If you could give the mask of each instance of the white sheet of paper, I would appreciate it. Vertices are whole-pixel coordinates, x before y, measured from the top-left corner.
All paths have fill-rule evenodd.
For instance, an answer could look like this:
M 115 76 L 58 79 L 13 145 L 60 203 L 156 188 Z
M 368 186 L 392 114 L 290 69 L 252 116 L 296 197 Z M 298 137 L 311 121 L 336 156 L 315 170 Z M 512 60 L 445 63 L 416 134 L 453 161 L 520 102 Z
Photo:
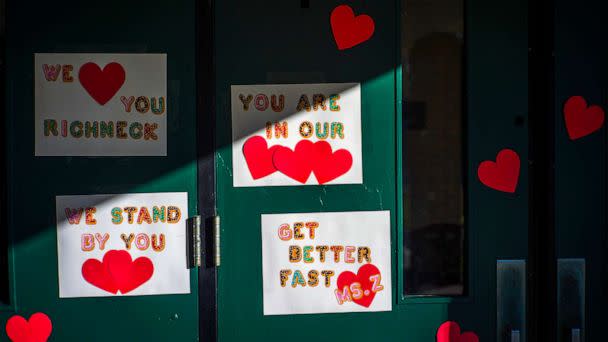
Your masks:
M 339 175 L 323 184 L 361 184 L 363 180 L 362 165 L 361 110 L 361 88 L 359 83 L 345 83 L 341 84 L 294 84 L 272 85 L 232 85 L 231 90 L 233 153 L 233 168 L 234 174 L 233 183 L 235 187 L 313 185 L 319 184 L 314 171 L 303 183 L 279 171 L 255 180 L 249 168 L 243 150 L 245 142 L 254 135 L 265 138 L 269 148 L 275 145 L 287 147 L 293 150 L 297 143 L 303 140 L 314 142 L 324 140 L 330 144 L 333 152 L 344 148 L 352 156 L 352 166 L 345 172 L 338 172 Z M 300 132 L 300 125 L 307 120 L 315 129 L 310 138 L 303 138 Z M 288 137 L 281 134 L 276 138 L 275 122 L 287 122 Z M 311 107 L 310 111 L 297 109 L 302 95 L 306 95 Z M 314 110 L 314 94 L 324 94 L 325 111 L 319 104 Z M 329 95 L 339 95 L 339 98 L 332 102 L 335 106 L 339 106 L 339 111 L 331 109 Z M 317 135 L 317 123 L 319 123 L 319 136 L 324 137 L 326 122 L 328 126 L 327 137 L 321 140 Z M 321 163 L 319 157 L 309 157 L 306 162 Z M 338 132 L 333 130 L 333 123 L 342 128 L 342 138 Z M 280 110 L 280 95 L 284 95 L 284 108 Z M 266 126 L 268 122 L 273 124 L 268 138 Z M 246 101 L 251 94 L 251 100 L 246 109 L 243 99 Z M 327 162 L 328 166 L 336 163 Z M 271 95 L 275 95 L 274 103 Z
M 265 214 L 261 216 L 264 315 L 275 315 L 329 313 L 388 311 L 392 310 L 390 215 L 390 211 L 358 212 Z M 357 294 L 364 300 L 369 298 L 366 306 L 354 301 L 357 289 L 353 288 L 353 301 L 344 301 L 340 304 L 336 293 L 340 276 L 344 272 L 351 272 L 358 275 L 361 267 L 370 267 L 369 264 L 375 266 L 379 272 L 378 284 L 384 289 L 372 285 L 369 279 L 360 278 L 361 283 L 368 282 L 362 289 L 368 288 L 366 295 Z M 303 251 L 300 262 L 290 262 L 290 246 L 298 246 L 304 251 L 304 246 L 311 246 L 315 249 L 307 254 L 312 260 L 305 262 Z M 307 228 L 300 229 L 304 239 L 294 239 L 294 223 L 314 222 L 318 223 L 312 240 Z M 327 250 L 325 262 L 320 262 L 320 254 L 316 246 L 343 246 L 345 250 L 340 253 L 340 262 L 335 262 L 333 251 Z M 369 247 L 371 262 L 363 256 L 360 263 L 358 256 L 359 247 Z M 308 275 L 311 270 L 317 270 L 319 283 L 312 287 Z M 326 288 L 324 276 L 320 273 L 324 270 L 333 271 L 334 275 L 330 278 L 330 286 Z M 307 283 L 304 287 L 295 276 L 296 270 L 300 271 Z M 290 274 L 285 280 L 285 284 L 281 284 L 281 270 L 291 270 Z M 348 257 L 345 253 L 347 246 L 356 247 L 355 251 Z M 287 224 L 289 229 L 280 228 Z M 287 234 L 290 229 L 292 239 Z
M 165 54 L 68 54 L 36 53 L 35 58 L 35 156 L 167 156 L 167 75 Z M 117 90 L 106 82 L 104 77 L 90 77 L 91 73 L 84 73 L 102 92 L 106 91 L 114 95 L 103 105 L 96 101 L 85 88 L 79 77 L 82 65 L 90 62 L 96 63 L 102 71 L 110 63 L 115 62 L 121 65 L 125 73 L 124 83 Z M 101 122 L 112 123 L 113 137 L 101 136 Z M 164 98 L 164 112 L 157 114 L 152 112 L 152 97 L 159 113 L 161 108 L 160 97 Z M 146 97 L 141 99 L 139 108 L 143 112 L 148 101 L 148 109 L 146 113 L 137 112 L 135 102 L 140 97 Z M 133 96 L 133 102 L 128 109 L 120 99 L 124 96 L 127 101 Z M 53 74 L 49 69 L 59 64 L 61 71 Z M 97 134 L 93 131 L 97 124 Z M 109 80 L 114 78 L 108 73 Z
M 187 193 L 156 193 L 101 195 L 56 196 L 58 267 L 60 298 L 115 296 L 114 294 L 99 288 L 84 279 L 82 268 L 85 261 L 92 259 L 103 260 L 104 254 L 111 250 L 127 250 L 125 242 L 121 238 L 121 234 L 128 236 L 132 233 L 136 236 L 141 233 L 146 234 L 151 242 L 153 234 L 165 236 L 165 248 L 161 251 L 154 251 L 151 245 L 145 249 L 145 238 L 141 238 L 139 248 L 134 240 L 128 251 L 134 261 L 140 257 L 149 257 L 154 267 L 152 276 L 138 287 L 124 295 L 128 296 L 190 293 L 190 273 L 187 268 L 186 245 L 186 219 L 188 215 Z M 157 216 L 157 222 L 147 223 L 145 219 L 138 223 L 139 214 L 142 207 L 146 207 L 152 218 L 154 205 L 159 208 L 173 206 L 179 208 L 182 217 L 174 223 L 169 223 L 165 214 L 165 223 Z M 106 233 L 110 235 L 102 251 L 97 240 L 92 251 L 83 251 L 83 234 L 97 234 L 103 237 Z M 66 208 L 74 209 L 83 208 L 83 212 L 78 223 L 70 223 L 66 215 Z M 86 208 L 95 208 L 94 217 L 96 224 L 86 224 Z M 113 223 L 113 218 L 117 221 L 117 215 L 112 215 L 112 208 L 121 208 L 123 220 L 120 224 Z M 137 211 L 133 213 L 133 222 L 129 224 L 128 215 L 124 207 L 136 207 Z M 90 249 L 90 244 L 86 243 L 84 249 Z M 160 238 L 155 245 L 160 247 Z M 119 291 L 116 295 L 122 295 Z

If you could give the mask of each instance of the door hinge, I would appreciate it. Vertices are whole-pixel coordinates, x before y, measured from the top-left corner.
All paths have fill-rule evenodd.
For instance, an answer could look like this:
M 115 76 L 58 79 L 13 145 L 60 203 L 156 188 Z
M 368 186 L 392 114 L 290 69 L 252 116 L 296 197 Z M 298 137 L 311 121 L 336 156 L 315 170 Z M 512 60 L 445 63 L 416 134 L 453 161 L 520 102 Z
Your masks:
M 220 236 L 221 229 L 219 216 L 214 216 L 210 217 L 203 222 L 202 217 L 198 215 L 192 217 L 187 220 L 187 232 L 188 268 L 201 267 L 205 259 L 205 264 L 214 267 L 220 266 L 221 259 Z M 212 248 L 212 252 L 207 250 Z M 202 228 L 207 226 L 207 229 Z
M 221 216 L 217 215 L 212 218 L 213 226 L 213 232 L 214 242 L 213 244 L 214 248 L 213 253 L 214 259 L 214 263 L 215 267 L 219 267 L 221 262 L 221 232 L 220 217 Z
M 188 262 L 188 268 L 193 268 L 201 266 L 202 257 L 201 226 L 201 217 L 199 215 L 188 218 L 186 222 L 187 228 L 187 238 L 188 244 L 187 248 Z

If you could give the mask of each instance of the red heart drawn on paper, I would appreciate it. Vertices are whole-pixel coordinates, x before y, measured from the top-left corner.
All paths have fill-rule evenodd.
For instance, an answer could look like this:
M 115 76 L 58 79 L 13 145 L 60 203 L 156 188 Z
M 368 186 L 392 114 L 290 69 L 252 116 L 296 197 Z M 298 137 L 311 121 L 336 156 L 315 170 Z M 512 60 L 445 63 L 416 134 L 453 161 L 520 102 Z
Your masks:
M 106 253 L 103 258 L 103 262 L 93 259 L 89 259 L 82 265 L 82 273 L 85 280 L 95 286 L 108 292 L 116 294 L 119 290 L 123 295 L 137 288 L 149 280 L 152 276 L 154 271 L 154 267 L 151 260 L 146 257 L 140 257 L 133 261 L 131 256 L 127 251 L 121 250 L 111 250 Z
M 279 145 L 275 145 L 269 148 L 268 148 L 266 140 L 260 136 L 253 136 L 246 141 L 243 146 L 243 153 L 250 172 L 254 180 L 265 177 L 277 171 L 273 163 L 273 156 L 276 150 L 283 147 Z
M 332 153 L 332 147 L 327 141 L 318 141 L 314 144 L 316 157 L 314 160 L 313 171 L 319 184 L 324 184 L 335 179 L 349 171 L 353 162 L 351 153 L 343 148 Z
M 105 105 L 118 91 L 124 83 L 126 77 L 124 68 L 118 63 L 114 62 L 107 64 L 102 70 L 96 63 L 89 62 L 83 65 L 82 65 L 79 71 L 79 80 L 84 89 L 86 90 L 93 99 L 101 105 Z
M 349 49 L 370 39 L 374 32 L 375 28 L 374 20 L 369 15 L 363 15 L 355 16 L 352 8 L 347 5 L 340 5 L 332 11 L 330 20 L 333 34 L 339 50 Z
M 600 129 L 604 123 L 605 117 L 604 111 L 600 106 L 594 105 L 588 106 L 586 100 L 581 96 L 571 96 L 566 102 L 563 109 L 564 117 L 568 134 L 571 140 L 575 140 L 588 135 Z
M 461 334 L 461 331 L 459 326 L 456 322 L 448 321 L 442 324 L 439 328 L 436 335 L 436 342 L 480 342 L 476 334 L 472 332 L 466 332 Z
M 490 161 L 483 161 L 478 168 L 478 177 L 483 184 L 493 189 L 504 192 L 514 193 L 516 189 L 520 172 L 520 159 L 518 155 L 515 151 L 508 149 L 503 149 L 497 154 L 496 162 Z
M 13 316 L 6 322 L 6 332 L 9 338 L 13 342 L 46 342 L 50 336 L 52 331 L 52 323 L 49 317 L 43 313 L 35 313 L 26 321 L 24 317 L 17 315 Z
M 337 284 L 339 292 L 349 291 L 351 293 L 352 301 L 357 304 L 366 307 L 370 306 L 377 292 L 378 292 L 384 288 L 380 286 L 380 272 L 377 267 L 372 264 L 366 264 L 360 267 L 356 275 L 352 272 L 348 271 L 342 272 L 338 277 Z M 360 287 L 360 297 L 355 299 L 356 295 L 352 289 L 351 284 L 358 283 Z M 375 284 L 377 287 L 373 288 Z M 378 279 L 375 282 L 374 279 Z
M 297 143 L 293 151 L 289 148 L 286 147 L 277 149 L 274 153 L 273 157 L 273 161 L 275 168 L 287 176 L 303 184 L 305 184 L 311 174 L 315 156 L 315 151 L 314 144 L 308 140 L 302 140 Z

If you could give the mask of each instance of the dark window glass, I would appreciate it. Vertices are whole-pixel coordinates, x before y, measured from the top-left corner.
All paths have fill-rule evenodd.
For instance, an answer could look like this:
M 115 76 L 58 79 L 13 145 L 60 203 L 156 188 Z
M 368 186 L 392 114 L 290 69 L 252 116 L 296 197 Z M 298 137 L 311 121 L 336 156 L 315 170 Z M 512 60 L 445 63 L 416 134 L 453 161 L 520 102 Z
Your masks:
M 403 123 L 404 245 L 404 294 L 409 295 L 464 295 L 465 261 L 464 257 L 465 223 L 464 215 L 465 203 L 464 175 L 465 121 L 463 105 L 464 0 L 404 0 L 402 4 L 402 35 L 404 119 Z

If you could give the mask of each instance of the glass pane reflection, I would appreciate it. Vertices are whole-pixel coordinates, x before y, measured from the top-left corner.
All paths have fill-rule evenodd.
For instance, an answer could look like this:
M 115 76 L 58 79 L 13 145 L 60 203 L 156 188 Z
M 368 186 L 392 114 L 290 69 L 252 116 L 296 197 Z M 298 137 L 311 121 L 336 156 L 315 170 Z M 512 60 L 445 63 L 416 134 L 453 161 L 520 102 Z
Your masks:
M 466 136 L 463 106 L 463 92 L 464 4 L 462 0 L 404 0 L 402 4 L 402 38 L 404 109 L 403 145 L 404 193 L 404 282 L 406 295 L 463 295 L 465 291 L 464 280 L 465 271 L 464 248 L 465 242 L 464 205 L 464 143 Z

